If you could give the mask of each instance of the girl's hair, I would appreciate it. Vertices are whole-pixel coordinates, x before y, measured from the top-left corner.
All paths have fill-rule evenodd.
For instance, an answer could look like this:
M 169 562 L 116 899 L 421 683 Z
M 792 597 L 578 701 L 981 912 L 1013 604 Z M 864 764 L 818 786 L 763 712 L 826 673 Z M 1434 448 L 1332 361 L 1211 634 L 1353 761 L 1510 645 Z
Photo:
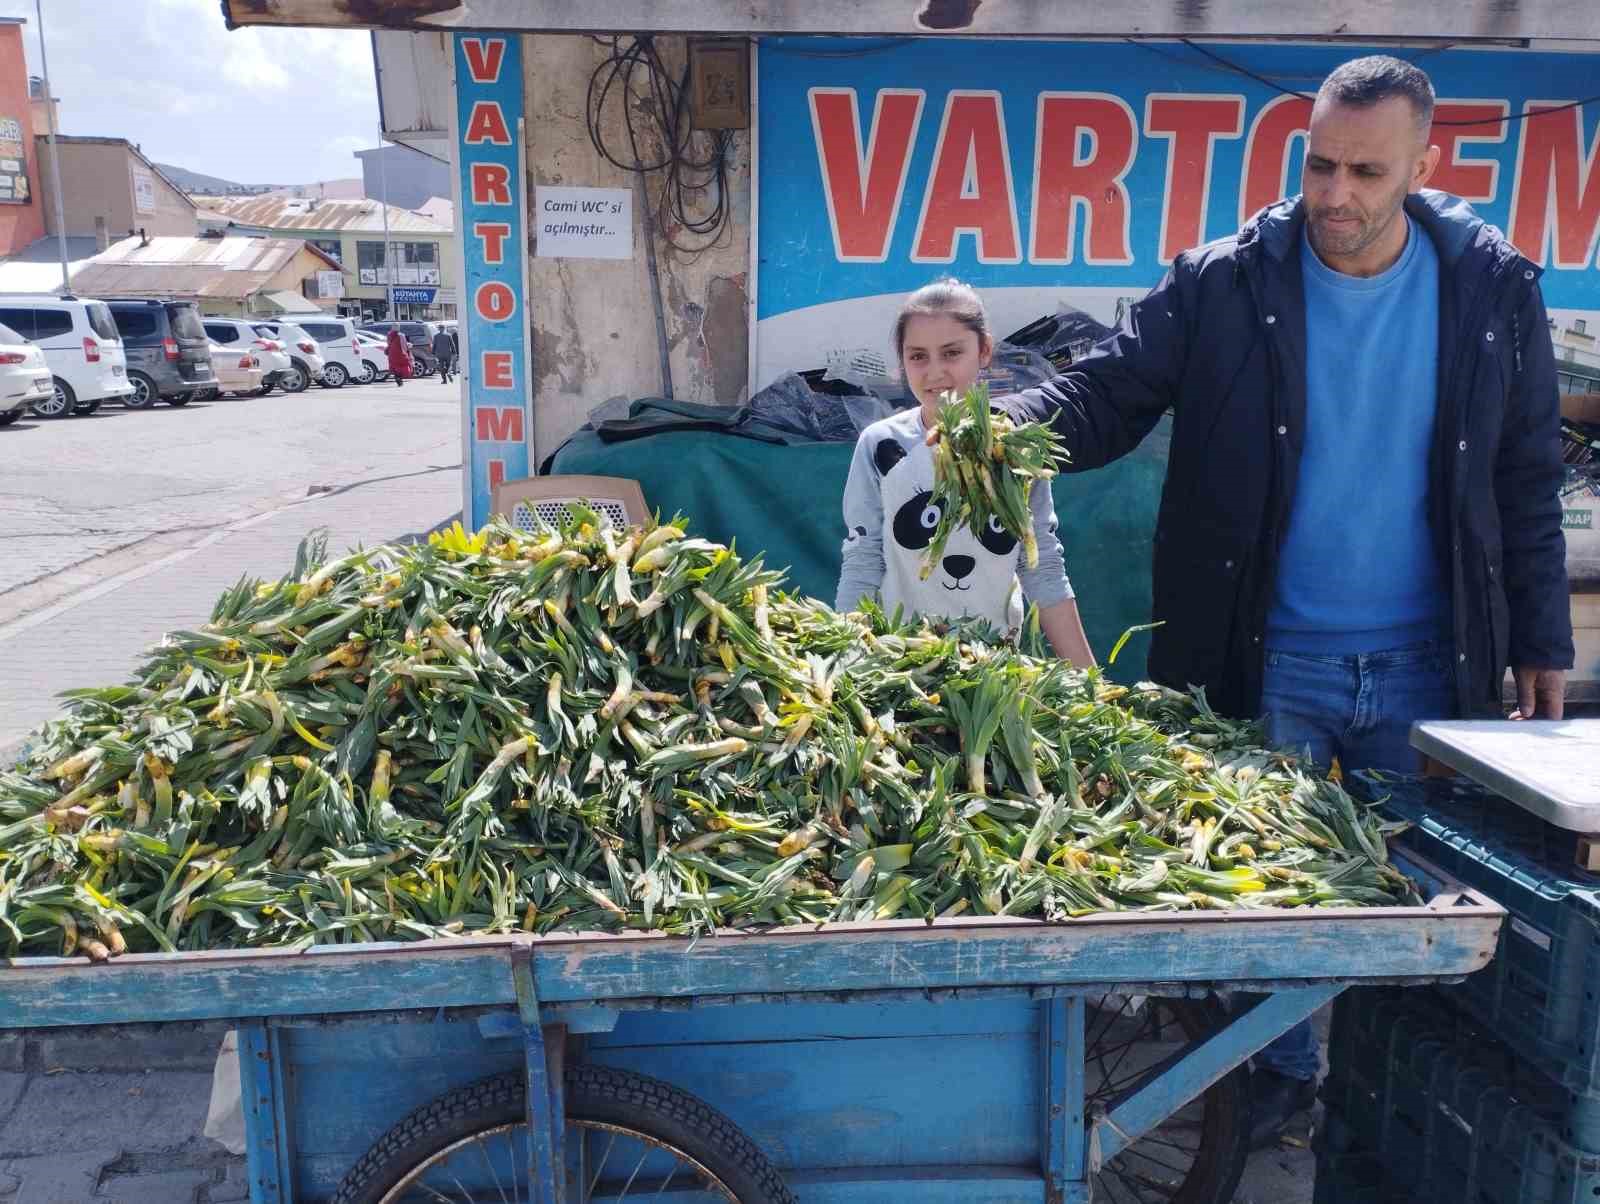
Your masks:
M 946 277 L 923 287 L 911 294 L 901 306 L 894 325 L 893 340 L 897 363 L 903 360 L 903 347 L 906 329 L 911 317 L 927 315 L 947 315 L 978 335 L 980 348 L 993 342 L 986 312 L 982 300 L 972 287 L 954 278 Z

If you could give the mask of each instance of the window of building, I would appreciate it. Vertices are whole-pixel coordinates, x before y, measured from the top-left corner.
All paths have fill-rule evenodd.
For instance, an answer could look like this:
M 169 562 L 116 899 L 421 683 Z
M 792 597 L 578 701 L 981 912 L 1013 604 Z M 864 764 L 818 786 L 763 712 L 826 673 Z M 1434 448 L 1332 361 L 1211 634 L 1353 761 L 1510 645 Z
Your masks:
M 1586 326 L 1586 319 L 1579 318 L 1574 320 L 1573 332 L 1577 334 L 1582 335 L 1587 333 Z
M 339 239 L 307 239 L 308 244 L 342 265 L 342 245 Z

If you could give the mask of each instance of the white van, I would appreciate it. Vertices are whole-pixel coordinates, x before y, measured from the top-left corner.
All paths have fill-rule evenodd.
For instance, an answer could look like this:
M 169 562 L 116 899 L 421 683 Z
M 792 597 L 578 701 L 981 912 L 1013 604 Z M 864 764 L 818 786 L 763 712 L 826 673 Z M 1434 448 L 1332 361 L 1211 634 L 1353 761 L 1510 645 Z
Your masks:
M 42 417 L 67 417 L 77 413 L 93 413 L 104 400 L 120 400 L 135 392 L 128 378 L 123 343 L 109 307 L 102 302 L 70 295 L 0 294 L 0 322 L 42 348 L 53 378 L 53 396 L 34 405 L 34 411 Z
M 371 383 L 377 376 L 376 366 L 358 344 L 355 321 L 351 318 L 329 315 L 314 317 L 297 317 L 296 324 L 315 340 L 325 361 L 321 383 L 327 387 L 338 388 L 349 382 Z

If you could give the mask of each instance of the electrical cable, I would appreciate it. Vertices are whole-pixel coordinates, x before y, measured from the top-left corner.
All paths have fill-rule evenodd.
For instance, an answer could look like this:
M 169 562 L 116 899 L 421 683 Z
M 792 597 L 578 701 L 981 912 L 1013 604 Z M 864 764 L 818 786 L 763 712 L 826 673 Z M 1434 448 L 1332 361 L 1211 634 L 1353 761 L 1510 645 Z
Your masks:
M 732 213 L 729 182 L 734 130 L 695 131 L 688 109 L 690 70 L 688 61 L 677 77 L 665 65 L 651 35 L 630 36 L 592 39 L 609 53 L 590 76 L 585 115 L 591 142 L 598 154 L 617 168 L 639 175 L 649 198 L 648 176 L 660 175 L 655 214 L 656 234 L 676 252 L 692 257 L 718 244 L 730 224 Z M 603 118 L 611 104 L 622 105 L 622 126 L 627 142 L 626 149 L 609 144 Z M 696 155 L 696 134 L 708 135 L 709 150 Z

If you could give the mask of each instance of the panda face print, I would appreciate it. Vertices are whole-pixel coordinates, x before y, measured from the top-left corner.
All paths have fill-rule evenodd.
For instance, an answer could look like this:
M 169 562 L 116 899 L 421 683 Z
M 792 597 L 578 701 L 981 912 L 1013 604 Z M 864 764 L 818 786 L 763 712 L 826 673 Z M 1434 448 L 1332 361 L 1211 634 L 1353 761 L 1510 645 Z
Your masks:
M 965 592 L 971 589 L 970 579 L 979 566 L 995 559 L 1010 567 L 1018 541 L 996 523 L 991 523 L 973 540 L 971 529 L 963 528 L 953 532 L 937 567 L 941 571 L 943 588 L 951 592 Z M 943 514 L 943 503 L 934 501 L 932 489 L 920 489 L 897 508 L 892 521 L 892 536 L 898 545 L 910 551 L 923 551 L 930 545 Z M 969 545 L 974 543 L 990 556 L 980 556 Z

